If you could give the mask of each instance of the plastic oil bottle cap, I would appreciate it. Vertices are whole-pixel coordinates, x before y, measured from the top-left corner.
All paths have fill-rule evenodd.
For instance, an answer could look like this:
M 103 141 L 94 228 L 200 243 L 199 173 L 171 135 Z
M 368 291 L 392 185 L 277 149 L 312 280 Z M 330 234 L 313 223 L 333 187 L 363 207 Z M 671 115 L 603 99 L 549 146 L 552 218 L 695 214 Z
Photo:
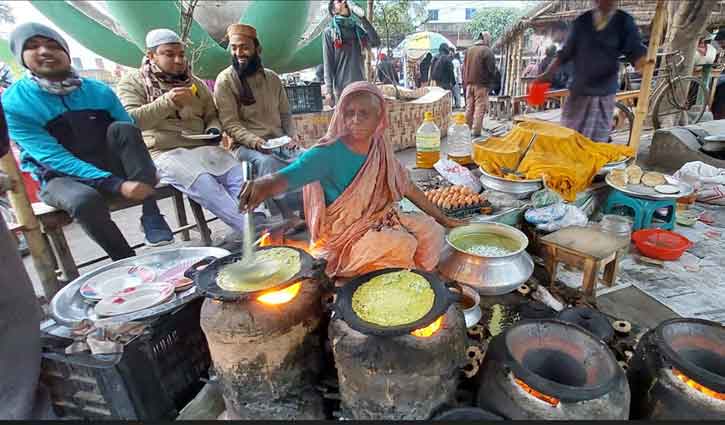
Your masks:
M 456 115 L 455 113 L 454 120 L 455 124 L 460 125 L 466 124 L 465 115 L 461 113 L 457 113 Z
M 433 121 L 433 113 L 430 111 L 426 111 L 424 114 L 424 120 L 427 121 Z

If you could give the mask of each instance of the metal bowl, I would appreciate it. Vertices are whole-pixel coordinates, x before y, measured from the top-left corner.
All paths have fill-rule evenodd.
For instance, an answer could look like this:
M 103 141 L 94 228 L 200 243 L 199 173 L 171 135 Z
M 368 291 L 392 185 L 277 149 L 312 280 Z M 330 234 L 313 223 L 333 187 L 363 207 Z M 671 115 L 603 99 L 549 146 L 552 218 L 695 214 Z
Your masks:
M 140 256 L 123 259 L 101 267 L 83 275 L 66 285 L 54 296 L 49 305 L 50 313 L 55 320 L 60 324 L 71 327 L 78 325 L 82 320 L 92 320 L 97 326 L 124 323 L 129 321 L 145 319 L 163 314 L 184 304 L 195 298 L 199 297 L 194 286 L 189 289 L 179 293 L 172 300 L 153 307 L 136 312 L 107 318 L 102 318 L 95 314 L 94 305 L 83 298 L 79 292 L 80 287 L 90 278 L 105 271 L 124 266 L 135 265 L 142 265 L 157 268 L 164 268 L 172 266 L 177 262 L 189 259 L 200 259 L 211 256 L 219 258 L 230 254 L 228 250 L 212 247 L 188 247 L 162 250 Z
M 475 223 L 453 229 L 446 238 L 447 243 L 442 255 L 439 265 L 439 272 L 446 278 L 472 286 L 482 295 L 501 295 L 511 292 L 527 281 L 534 271 L 534 264 L 529 254 L 525 250 L 528 245 L 528 239 L 522 232 L 510 226 L 498 223 Z M 508 255 L 497 257 L 487 257 L 471 254 L 457 248 L 452 242 L 466 235 L 474 234 L 477 233 L 492 233 L 502 235 L 518 241 L 519 249 Z
M 543 179 L 513 180 L 507 179 L 489 174 L 482 168 L 478 167 L 482 174 L 480 178 L 481 183 L 485 188 L 509 194 L 519 199 L 523 199 L 527 198 L 533 193 L 543 188 Z

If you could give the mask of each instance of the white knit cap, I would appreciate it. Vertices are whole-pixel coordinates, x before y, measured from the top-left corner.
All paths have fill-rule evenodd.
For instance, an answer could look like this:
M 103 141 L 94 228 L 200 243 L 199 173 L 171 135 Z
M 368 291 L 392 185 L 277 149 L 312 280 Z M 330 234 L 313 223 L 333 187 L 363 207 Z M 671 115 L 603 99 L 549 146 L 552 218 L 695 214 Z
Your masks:
M 182 43 L 180 38 L 174 31 L 164 28 L 159 29 L 154 29 L 147 33 L 145 42 L 146 44 L 146 48 L 149 49 L 165 44 Z

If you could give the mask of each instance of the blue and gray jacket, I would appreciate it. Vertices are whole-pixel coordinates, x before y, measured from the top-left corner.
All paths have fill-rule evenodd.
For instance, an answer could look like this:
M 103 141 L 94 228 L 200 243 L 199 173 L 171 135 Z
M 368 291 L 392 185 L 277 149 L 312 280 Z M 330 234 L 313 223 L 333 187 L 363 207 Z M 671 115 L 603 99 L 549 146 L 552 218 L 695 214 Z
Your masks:
M 105 157 L 109 154 L 106 141 L 107 127 L 114 121 L 134 123 L 113 91 L 107 85 L 94 79 L 84 78 L 80 87 L 67 95 L 61 96 L 43 91 L 37 83 L 26 76 L 4 91 L 2 99 L 10 137 L 20 148 L 21 168 L 43 184 L 54 177 L 67 176 L 97 187 L 113 192 L 117 191 L 122 180 L 94 164 L 103 163 Z

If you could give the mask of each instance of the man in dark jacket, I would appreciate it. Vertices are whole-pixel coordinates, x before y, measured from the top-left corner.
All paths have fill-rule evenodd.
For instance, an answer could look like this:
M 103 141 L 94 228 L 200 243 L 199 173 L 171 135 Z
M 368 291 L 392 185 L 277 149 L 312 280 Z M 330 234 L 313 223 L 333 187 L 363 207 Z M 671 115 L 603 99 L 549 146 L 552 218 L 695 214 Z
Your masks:
M 449 47 L 445 44 L 441 44 L 439 47 L 439 55 L 433 63 L 432 66 L 431 78 L 435 81 L 437 86 L 448 90 L 452 90 L 455 84 L 455 74 Z
M 562 64 L 571 62 L 573 67 L 572 79 L 569 85 L 570 95 L 562 108 L 561 124 L 572 129 L 597 142 L 605 142 L 609 140 L 616 93 L 619 86 L 619 57 L 624 54 L 637 70 L 641 69 L 646 61 L 646 48 L 642 42 L 638 28 L 632 16 L 617 8 L 615 0 L 595 0 L 596 7 L 584 13 L 575 19 L 563 48 L 539 80 L 551 81 Z
M 67 43 L 57 32 L 41 24 L 29 23 L 18 26 L 10 36 L 10 47 L 18 62 L 29 70 L 29 74 L 3 92 L 2 98 L 10 136 L 21 150 L 21 167 L 41 183 L 41 197 L 48 205 L 67 211 L 114 261 L 136 255 L 112 219 L 107 204 L 107 196 L 118 196 L 143 203 L 141 222 L 147 245 L 157 246 L 173 242 L 173 235 L 162 215 L 153 196 L 158 177 L 140 132 L 112 90 L 102 82 L 78 76 L 71 67 Z
M 419 78 L 419 83 L 418 87 L 423 87 L 428 85 L 430 78 L 430 70 L 432 63 L 433 58 L 431 53 L 427 52 L 424 56 L 420 63 L 419 68 L 420 75 Z
M 484 117 L 488 109 L 488 94 L 495 82 L 496 70 L 494 53 L 490 47 L 491 35 L 487 32 L 480 33 L 476 42 L 466 53 L 463 66 L 463 78 L 466 95 L 466 120 L 472 131 L 472 136 L 480 136 Z
M 377 76 L 378 80 L 384 84 L 398 85 L 399 81 L 398 78 L 398 74 L 395 68 L 393 63 L 388 56 L 383 53 L 379 53 L 379 61 L 377 65 Z

